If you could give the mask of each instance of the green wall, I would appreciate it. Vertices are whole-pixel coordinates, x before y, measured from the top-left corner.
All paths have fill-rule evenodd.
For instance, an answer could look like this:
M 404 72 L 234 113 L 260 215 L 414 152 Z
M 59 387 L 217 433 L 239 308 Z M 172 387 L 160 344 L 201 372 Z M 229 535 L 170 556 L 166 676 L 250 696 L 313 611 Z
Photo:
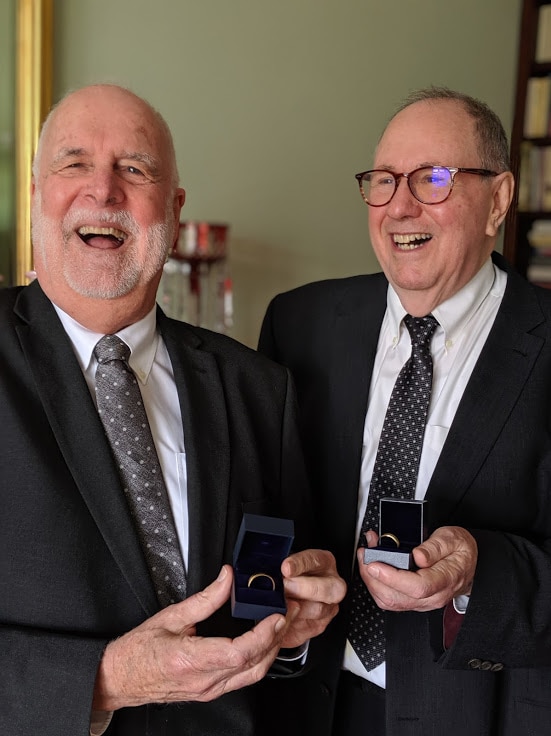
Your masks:
M 485 99 L 501 116 L 509 132 L 512 119 L 521 0 L 250 0 L 55 0 L 54 86 L 56 98 L 71 88 L 90 82 L 109 81 L 129 86 L 158 107 L 173 128 L 182 182 L 189 194 L 182 218 L 230 223 L 231 266 L 235 291 L 235 337 L 254 346 L 267 301 L 277 292 L 311 280 L 376 270 L 377 265 L 368 241 L 367 214 L 353 174 L 370 166 L 373 148 L 387 118 L 400 99 L 414 88 L 441 83 Z

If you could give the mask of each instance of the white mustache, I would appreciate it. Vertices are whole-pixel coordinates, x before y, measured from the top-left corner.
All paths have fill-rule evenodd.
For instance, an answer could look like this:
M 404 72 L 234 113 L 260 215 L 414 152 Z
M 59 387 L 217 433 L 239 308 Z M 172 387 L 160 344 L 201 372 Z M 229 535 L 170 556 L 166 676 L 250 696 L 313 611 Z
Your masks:
M 137 236 L 140 231 L 140 227 L 131 213 L 125 210 L 121 210 L 106 212 L 99 212 L 95 210 L 80 209 L 71 211 L 63 218 L 62 225 L 62 230 L 64 235 L 69 235 L 79 226 L 90 223 L 101 225 L 105 225 L 114 226 L 133 236 Z

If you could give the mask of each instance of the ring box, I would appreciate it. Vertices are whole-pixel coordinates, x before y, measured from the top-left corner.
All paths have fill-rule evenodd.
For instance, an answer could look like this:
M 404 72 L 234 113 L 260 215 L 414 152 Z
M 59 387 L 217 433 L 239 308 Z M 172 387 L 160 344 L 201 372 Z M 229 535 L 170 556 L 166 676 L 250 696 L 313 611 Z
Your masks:
M 287 609 L 284 593 L 283 580 L 280 568 L 283 560 L 289 555 L 294 538 L 294 523 L 290 520 L 246 513 L 243 517 L 234 550 L 233 560 L 234 578 L 231 597 L 232 615 L 237 618 L 260 620 L 274 613 L 286 613 Z M 256 582 L 260 587 L 249 587 L 251 577 L 257 575 Z
M 390 498 L 381 498 L 379 512 L 379 544 L 372 548 L 364 548 L 364 564 L 377 561 L 386 563 L 400 569 L 411 570 L 417 569 L 413 557 L 412 550 L 427 538 L 424 508 L 426 502 L 422 500 L 410 500 Z M 385 534 L 390 534 L 399 540 L 399 547 L 395 547 L 395 542 L 390 538 L 380 538 Z

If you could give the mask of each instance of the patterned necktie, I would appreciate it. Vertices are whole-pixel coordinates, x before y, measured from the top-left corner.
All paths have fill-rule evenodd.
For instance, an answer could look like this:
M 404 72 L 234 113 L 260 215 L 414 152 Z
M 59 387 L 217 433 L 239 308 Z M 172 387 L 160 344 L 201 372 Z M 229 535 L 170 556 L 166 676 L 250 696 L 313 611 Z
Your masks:
M 184 567 L 174 522 L 162 473 L 138 383 L 128 363 L 130 349 L 117 335 L 106 335 L 98 341 L 94 349 L 94 354 L 98 361 L 96 376 L 96 397 L 98 410 L 117 463 L 125 494 L 154 584 L 159 602 L 162 607 L 183 599 L 186 594 L 186 581 Z
M 430 350 L 430 341 L 438 323 L 432 315 L 416 318 L 406 315 L 404 321 L 410 334 L 412 346 L 411 356 L 401 369 L 391 394 L 378 446 L 365 514 L 361 529 L 359 546 L 364 546 L 365 532 L 370 529 L 377 530 L 378 526 L 380 498 L 387 497 L 410 499 L 414 496 L 432 384 L 432 360 Z M 368 671 L 383 663 L 385 656 L 385 644 L 382 612 L 374 602 L 359 574 L 356 563 L 353 577 L 351 615 L 348 638 L 358 656 Z

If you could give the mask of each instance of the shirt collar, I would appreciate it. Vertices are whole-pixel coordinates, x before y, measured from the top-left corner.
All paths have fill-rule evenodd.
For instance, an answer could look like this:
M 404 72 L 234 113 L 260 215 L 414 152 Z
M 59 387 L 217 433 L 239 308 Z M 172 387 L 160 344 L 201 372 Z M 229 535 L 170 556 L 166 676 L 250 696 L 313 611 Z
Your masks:
M 496 270 L 491 259 L 488 259 L 477 273 L 466 285 L 450 298 L 435 308 L 432 313 L 444 331 L 446 342 L 451 341 L 452 343 L 490 293 L 495 286 L 499 290 L 497 295 L 501 296 L 506 280 L 506 275 L 503 271 L 503 279 L 496 279 Z M 401 322 L 407 313 L 390 283 L 387 295 L 387 310 L 391 334 L 399 336 Z
M 155 358 L 159 338 L 156 328 L 156 305 L 146 316 L 137 322 L 115 333 L 131 348 L 131 355 L 129 361 L 130 366 L 141 383 L 146 383 Z M 93 350 L 97 342 L 103 335 L 87 329 L 54 304 L 55 309 L 73 345 L 74 350 L 82 370 L 86 373 L 92 368 L 96 361 Z

